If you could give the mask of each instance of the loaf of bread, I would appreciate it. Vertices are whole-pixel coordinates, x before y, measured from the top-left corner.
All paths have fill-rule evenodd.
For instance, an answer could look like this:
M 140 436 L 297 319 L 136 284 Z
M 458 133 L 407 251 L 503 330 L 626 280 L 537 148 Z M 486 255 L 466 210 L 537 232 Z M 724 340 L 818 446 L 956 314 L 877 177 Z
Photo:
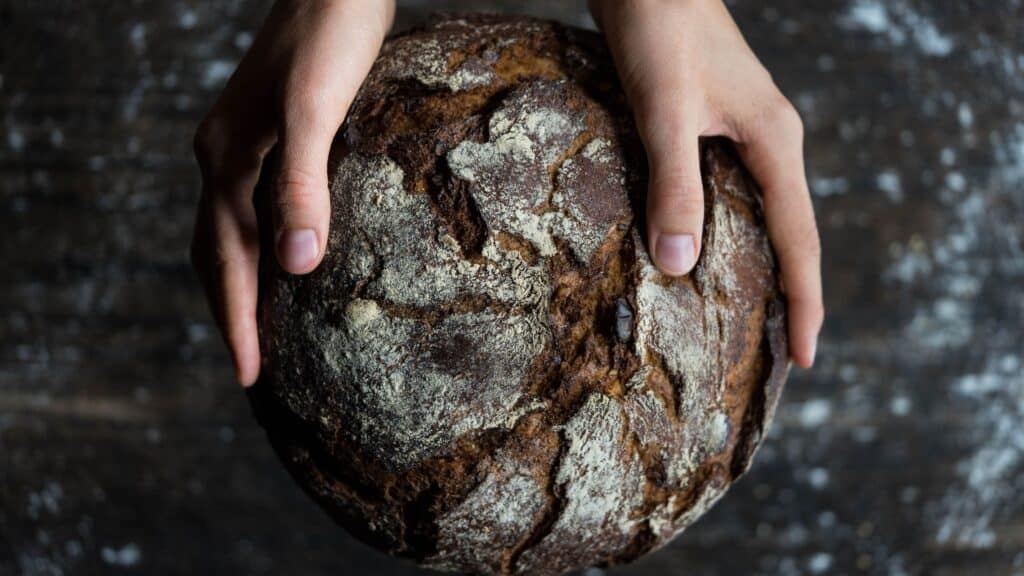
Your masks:
M 299 484 L 353 534 L 380 549 L 438 569 L 481 573 L 554 574 L 586 566 L 626 562 L 666 543 L 706 510 L 747 468 L 774 411 L 788 368 L 784 307 L 757 189 L 727 141 L 708 140 L 700 147 L 706 206 L 702 254 L 692 274 L 674 280 L 652 266 L 643 241 L 646 161 L 635 127 L 600 35 L 533 19 L 473 16 L 443 19 L 387 41 L 334 143 L 329 169 L 332 215 L 327 253 L 319 269 L 307 276 L 288 276 L 268 257 L 261 261 L 259 328 L 264 366 L 250 397 L 270 440 Z

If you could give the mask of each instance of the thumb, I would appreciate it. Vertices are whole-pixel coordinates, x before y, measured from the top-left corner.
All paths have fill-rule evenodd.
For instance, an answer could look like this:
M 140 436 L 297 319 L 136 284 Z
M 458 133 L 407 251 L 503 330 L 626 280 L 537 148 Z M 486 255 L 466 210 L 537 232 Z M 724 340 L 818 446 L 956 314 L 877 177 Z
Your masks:
M 280 161 L 275 190 L 274 214 L 275 244 L 278 263 L 289 273 L 304 274 L 313 270 L 322 259 L 326 246 L 330 214 L 330 202 L 327 178 L 328 155 L 334 134 L 333 122 L 317 123 L 311 114 L 290 114 L 280 137 Z
M 633 108 L 638 131 L 647 154 L 649 166 L 649 184 L 646 204 L 648 249 L 655 264 L 664 274 L 681 277 L 693 268 L 700 251 L 704 211 L 704 198 L 699 163 L 700 105 L 693 79 L 681 63 L 686 61 L 686 46 L 679 32 L 679 16 L 687 16 L 686 11 L 662 10 L 660 6 L 639 5 L 623 2 L 591 2 L 596 21 L 601 24 L 627 96 Z
M 700 172 L 698 136 L 696 130 L 687 129 L 685 120 L 674 122 L 661 121 L 656 129 L 644 128 L 649 122 L 640 122 L 640 134 L 647 151 L 650 177 L 646 205 L 648 246 L 655 264 L 662 272 L 671 276 L 680 276 L 688 273 L 694 266 L 700 252 L 704 213 L 704 195 Z M 681 129 L 672 129 L 673 124 Z
M 286 271 L 297 274 L 309 273 L 318 265 L 325 253 L 330 214 L 327 167 L 331 144 L 360 85 L 370 69 L 393 17 L 393 2 L 379 0 L 374 2 L 354 1 L 301 5 L 297 16 L 303 40 L 298 44 L 283 92 L 282 123 L 278 134 L 281 153 L 274 205 L 275 244 L 278 261 Z

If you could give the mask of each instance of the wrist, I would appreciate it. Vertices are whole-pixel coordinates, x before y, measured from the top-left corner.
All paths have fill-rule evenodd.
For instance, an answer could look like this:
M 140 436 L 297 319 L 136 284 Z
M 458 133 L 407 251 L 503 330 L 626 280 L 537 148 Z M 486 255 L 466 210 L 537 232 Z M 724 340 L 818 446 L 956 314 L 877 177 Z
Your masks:
M 606 25 L 615 25 L 622 18 L 632 14 L 648 12 L 658 12 L 666 10 L 691 9 L 703 4 L 721 2 L 721 0 L 588 0 L 588 7 L 595 22 L 602 29 L 606 29 Z
M 286 13 L 291 14 L 311 13 L 318 14 L 334 14 L 363 20 L 367 24 L 366 28 L 372 30 L 380 32 L 381 39 L 387 35 L 393 22 L 396 4 L 395 0 L 277 0 L 275 7 L 282 7 Z

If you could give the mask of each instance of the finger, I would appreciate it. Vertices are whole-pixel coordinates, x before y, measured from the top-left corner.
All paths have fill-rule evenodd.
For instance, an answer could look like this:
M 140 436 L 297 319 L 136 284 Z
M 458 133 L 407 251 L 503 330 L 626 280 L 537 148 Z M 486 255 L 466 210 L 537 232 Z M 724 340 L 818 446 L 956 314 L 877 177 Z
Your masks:
M 679 131 L 647 128 L 640 133 L 648 155 L 650 178 L 646 205 L 648 240 L 654 262 L 664 273 L 674 276 L 684 275 L 692 269 L 700 252 L 704 213 L 704 195 L 700 172 L 697 131 L 685 127 L 687 122 L 671 120 L 667 123 L 683 126 Z M 638 114 L 650 114 L 644 110 L 638 110 Z M 646 127 L 650 122 L 642 122 Z
M 788 332 L 791 357 L 801 366 L 808 369 L 814 362 L 818 334 L 824 319 L 820 265 L 821 246 L 805 175 L 803 157 L 803 131 L 799 116 L 789 103 L 782 100 L 756 123 L 754 128 L 741 131 L 740 155 L 762 188 L 768 230 L 775 251 L 779 259 L 788 306 Z
M 692 71 L 680 63 L 687 61 L 687 45 L 678 33 L 680 19 L 686 16 L 685 11 L 667 11 L 641 6 L 602 2 L 592 4 L 596 19 L 604 23 L 609 47 L 628 99 L 633 109 L 640 137 L 647 153 L 650 174 L 646 206 L 648 248 L 655 263 L 663 273 L 674 276 L 686 274 L 693 268 L 700 252 L 704 213 L 704 197 L 700 174 L 698 137 L 702 132 L 702 109 Z
M 251 193 L 247 196 L 234 195 L 235 200 L 218 194 L 212 201 L 212 237 L 214 243 L 210 274 L 211 290 L 222 334 L 231 353 L 237 379 L 244 386 L 252 385 L 260 372 L 260 356 L 256 318 L 258 279 L 259 247 L 255 211 L 251 204 Z M 251 190 L 256 180 L 243 177 L 233 183 L 236 187 Z
M 341 10 L 338 14 L 322 13 L 310 18 L 312 25 L 308 40 L 301 43 L 282 93 L 282 125 L 279 132 L 281 154 L 274 201 L 275 244 L 278 261 L 283 269 L 293 274 L 305 274 L 315 269 L 325 253 L 330 216 L 327 165 L 332 141 L 362 81 L 369 72 L 384 37 L 389 16 L 382 17 L 378 9 L 364 15 L 371 3 L 360 2 L 348 3 L 343 2 L 325 7 L 324 11 Z
M 202 174 L 202 191 L 198 208 L 192 250 L 193 261 L 203 282 L 209 304 L 231 354 L 237 379 L 244 387 L 253 384 L 259 373 L 260 359 L 256 318 L 259 245 L 256 213 L 253 203 L 253 192 L 258 180 L 263 158 L 273 143 L 273 134 L 253 122 L 236 127 L 219 115 L 211 115 L 201 124 L 194 142 L 195 154 Z

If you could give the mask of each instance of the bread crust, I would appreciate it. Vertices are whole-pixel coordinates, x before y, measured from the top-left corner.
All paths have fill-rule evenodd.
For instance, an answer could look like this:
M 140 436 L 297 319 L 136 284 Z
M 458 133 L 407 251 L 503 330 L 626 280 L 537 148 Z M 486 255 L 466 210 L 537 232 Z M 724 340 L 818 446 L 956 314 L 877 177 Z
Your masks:
M 704 512 L 748 467 L 776 406 L 788 369 L 785 316 L 776 263 L 767 238 L 758 190 L 727 141 L 712 138 L 700 144 L 706 211 L 702 254 L 692 274 L 676 280 L 663 276 L 652 266 L 642 242 L 646 158 L 602 40 L 597 34 L 525 17 L 467 16 L 444 18 L 387 41 L 331 149 L 332 220 L 327 254 L 318 270 L 302 278 L 282 273 L 272 258 L 261 260 L 259 327 L 264 364 L 260 382 L 249 392 L 256 415 L 295 480 L 354 535 L 379 548 L 434 568 L 477 573 L 555 574 L 579 567 L 626 562 L 669 541 Z

